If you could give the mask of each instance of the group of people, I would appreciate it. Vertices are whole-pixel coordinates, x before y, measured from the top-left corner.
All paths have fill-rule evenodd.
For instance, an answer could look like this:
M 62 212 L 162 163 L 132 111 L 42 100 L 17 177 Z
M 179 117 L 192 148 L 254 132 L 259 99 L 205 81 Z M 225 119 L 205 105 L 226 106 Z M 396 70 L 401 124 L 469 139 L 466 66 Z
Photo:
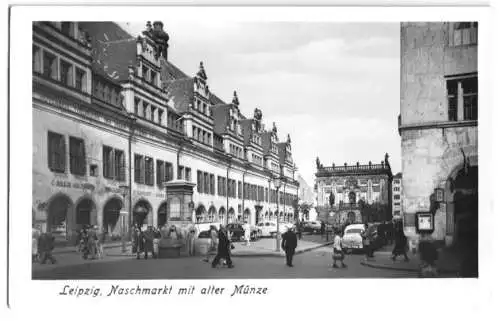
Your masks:
M 144 252 L 144 259 L 147 260 L 148 259 L 148 255 L 150 252 L 153 259 L 158 258 L 159 250 L 159 239 L 161 238 L 161 234 L 159 229 L 152 226 L 148 226 L 144 229 L 140 228 L 138 224 L 135 224 L 133 228 L 132 235 L 132 252 L 136 254 L 136 258 L 140 260 L 140 254 Z
M 102 233 L 99 228 L 95 225 L 84 225 L 78 234 L 76 242 L 77 252 L 82 253 L 83 260 L 92 259 L 101 259 L 104 257 L 103 242 L 104 244 L 105 233 Z

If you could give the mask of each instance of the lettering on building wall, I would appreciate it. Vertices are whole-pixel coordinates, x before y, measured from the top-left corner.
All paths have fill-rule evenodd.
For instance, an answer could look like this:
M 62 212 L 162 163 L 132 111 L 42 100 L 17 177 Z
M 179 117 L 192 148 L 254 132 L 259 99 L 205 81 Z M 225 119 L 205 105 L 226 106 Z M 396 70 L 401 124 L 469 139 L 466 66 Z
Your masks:
M 87 190 L 94 191 L 96 187 L 92 184 L 87 182 L 79 183 L 81 182 L 75 182 L 71 183 L 70 181 L 67 181 L 55 179 L 51 181 L 51 185 L 54 186 L 66 188 L 70 188 Z

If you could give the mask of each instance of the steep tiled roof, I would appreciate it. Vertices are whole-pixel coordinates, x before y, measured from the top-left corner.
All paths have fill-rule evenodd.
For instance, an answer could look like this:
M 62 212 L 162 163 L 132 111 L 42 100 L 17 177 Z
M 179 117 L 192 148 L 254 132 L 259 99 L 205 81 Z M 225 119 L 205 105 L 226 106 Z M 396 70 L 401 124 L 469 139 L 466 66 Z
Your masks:
M 136 41 L 133 37 L 128 39 L 101 43 L 95 51 L 95 55 L 93 65 L 103 71 L 112 78 L 120 81 L 124 81 L 128 79 L 128 66 L 136 64 Z
M 223 104 L 227 104 L 224 101 L 214 94 L 212 93 L 210 97 L 210 102 L 214 105 Z
M 161 76 L 164 81 L 170 81 L 187 78 L 191 78 L 179 69 L 179 68 L 169 61 L 162 60 Z
M 164 87 L 167 92 L 168 98 L 173 104 L 175 109 L 179 112 L 185 112 L 189 111 L 189 104 L 192 103 L 193 97 L 193 88 L 194 84 L 193 82 L 193 78 L 185 78 L 171 81 L 164 83 Z
M 95 41 L 99 41 L 103 42 L 121 40 L 130 38 L 134 37 L 131 35 L 114 22 L 108 22 L 104 21 L 102 22 L 79 22 L 80 28 L 86 31 L 91 37 L 92 42 Z

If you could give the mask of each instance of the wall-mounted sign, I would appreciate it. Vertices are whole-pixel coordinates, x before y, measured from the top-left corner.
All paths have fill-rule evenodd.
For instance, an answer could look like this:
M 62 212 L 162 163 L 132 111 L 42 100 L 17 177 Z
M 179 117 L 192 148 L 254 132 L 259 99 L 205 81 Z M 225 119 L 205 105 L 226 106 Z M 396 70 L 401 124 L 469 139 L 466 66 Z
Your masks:
M 62 187 L 67 188 L 71 188 L 87 190 L 94 191 L 95 187 L 94 185 L 87 182 L 73 182 L 56 179 L 53 179 L 51 183 L 52 186 Z
M 430 233 L 434 231 L 434 217 L 432 213 L 426 212 L 425 212 L 416 213 L 415 219 L 416 221 L 416 228 L 417 232 L 428 232 Z

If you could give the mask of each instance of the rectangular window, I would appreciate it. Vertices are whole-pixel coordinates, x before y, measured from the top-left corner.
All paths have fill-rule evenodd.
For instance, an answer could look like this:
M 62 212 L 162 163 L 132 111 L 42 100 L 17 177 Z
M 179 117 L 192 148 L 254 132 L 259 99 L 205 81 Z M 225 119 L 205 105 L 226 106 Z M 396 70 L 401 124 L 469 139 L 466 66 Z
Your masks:
M 149 106 L 146 102 L 143 102 L 143 110 L 142 117 L 147 119 L 148 118 L 148 114 Z
M 167 162 L 165 162 L 165 181 L 170 181 L 174 179 L 173 170 L 173 165 L 171 163 Z
M 177 179 L 181 180 L 182 178 L 183 180 L 183 175 L 184 167 L 182 166 L 178 166 L 177 173 Z
M 44 51 L 43 58 L 43 75 L 48 78 L 57 79 L 57 60 L 56 56 L 48 52 Z
M 400 195 L 394 195 L 394 200 L 400 200 Z
M 81 91 L 85 91 L 86 89 L 86 73 L 84 70 L 77 68 L 76 67 L 75 88 Z
M 264 197 L 264 201 L 269 202 L 268 193 L 268 188 L 265 188 L 265 192 L 263 193 L 265 193 Z
M 463 79 L 461 83 L 463 92 L 464 120 L 478 120 L 478 77 L 472 77 L 470 78 Z
M 103 146 L 103 176 L 106 178 L 113 179 L 113 150 L 112 148 L 107 146 Z
M 61 22 L 61 32 L 66 35 L 70 37 L 74 37 L 72 33 L 73 28 L 72 27 L 72 23 L 70 22 Z
M 211 195 L 215 195 L 215 178 L 214 174 L 210 174 L 210 193 Z
M 154 185 L 154 163 L 153 159 L 149 157 L 145 157 L 145 181 L 146 185 L 150 185 L 150 186 Z
M 241 199 L 242 197 L 242 185 L 241 181 L 238 181 L 238 198 Z
M 125 171 L 126 171 L 124 151 L 115 149 L 114 152 L 114 178 L 119 181 L 125 181 Z
M 144 156 L 135 154 L 134 157 L 134 179 L 136 183 L 143 184 L 144 182 L 144 166 L 143 157 Z
M 41 49 L 38 47 L 34 45 L 33 46 L 33 58 L 32 56 L 33 62 L 33 71 L 36 72 L 41 72 L 41 59 L 40 61 L 41 55 Z
M 144 80 L 149 81 L 148 68 L 144 66 L 142 68 L 142 76 Z
M 72 73 L 72 65 L 62 60 L 61 59 L 60 72 L 60 80 L 64 85 L 72 87 L 73 86 Z
M 156 85 L 156 79 L 157 73 L 153 71 L 151 71 L 150 74 L 150 82 L 152 85 Z
M 48 164 L 51 171 L 63 173 L 65 172 L 66 159 L 65 140 L 65 136 L 52 132 L 48 132 Z
M 163 125 L 163 111 L 162 109 L 158 109 L 158 121 L 159 125 Z
M 197 189 L 198 193 L 202 193 L 203 191 L 203 174 L 202 172 L 198 170 L 197 173 Z
M 166 176 L 165 169 L 165 164 L 163 161 L 159 160 L 157 160 L 156 163 L 156 182 L 159 187 L 162 188 L 165 181 Z
M 448 120 L 451 121 L 457 121 L 458 117 L 457 118 L 458 110 L 458 82 L 456 79 L 452 79 L 447 81 L 447 85 L 448 105 Z
M 72 137 L 70 137 L 70 173 L 78 175 L 85 175 L 86 173 L 85 145 L 83 139 Z
M 138 115 L 139 115 L 139 110 L 141 101 L 139 100 L 141 99 L 135 98 L 134 111 L 135 114 Z
M 210 194 L 210 187 L 209 174 L 207 173 L 203 173 L 204 192 L 206 194 Z
M 191 181 L 191 168 L 187 167 L 185 169 L 185 180 L 189 182 Z

